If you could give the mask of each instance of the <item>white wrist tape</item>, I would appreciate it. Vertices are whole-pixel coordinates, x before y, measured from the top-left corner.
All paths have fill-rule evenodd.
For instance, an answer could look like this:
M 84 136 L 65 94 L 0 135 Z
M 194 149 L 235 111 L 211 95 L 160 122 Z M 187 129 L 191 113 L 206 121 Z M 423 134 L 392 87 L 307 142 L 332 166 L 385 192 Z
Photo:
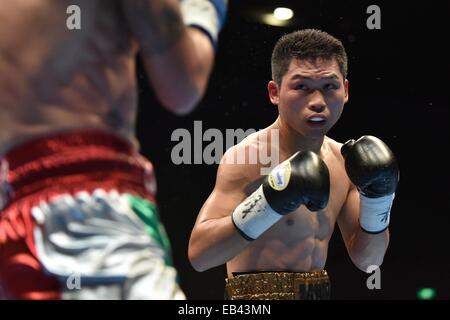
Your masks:
M 232 219 L 235 226 L 247 240 L 255 240 L 264 232 L 283 217 L 271 208 L 266 199 L 263 192 L 262 184 L 255 192 L 246 199 L 236 208 L 232 214 Z
M 185 25 L 195 26 L 199 27 L 208 34 L 208 35 L 216 46 L 218 39 L 218 34 L 222 26 L 224 17 L 221 17 L 215 6 L 211 1 L 203 0 L 181 0 L 181 10 L 183 18 Z
M 390 213 L 395 193 L 390 195 L 378 198 L 369 198 L 364 196 L 360 193 L 360 215 L 359 219 L 361 227 L 366 231 L 370 233 L 377 233 L 383 231 L 388 227 L 390 220 Z

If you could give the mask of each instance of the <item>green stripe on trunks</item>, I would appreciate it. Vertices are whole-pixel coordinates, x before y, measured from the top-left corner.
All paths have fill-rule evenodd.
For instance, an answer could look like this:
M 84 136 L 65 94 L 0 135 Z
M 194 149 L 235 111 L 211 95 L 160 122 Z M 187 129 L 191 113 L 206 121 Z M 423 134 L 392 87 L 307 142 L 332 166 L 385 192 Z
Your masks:
M 173 265 L 171 253 L 171 245 L 164 227 L 160 221 L 158 210 L 156 205 L 143 198 L 135 196 L 128 194 L 129 202 L 133 210 L 144 223 L 147 231 L 152 238 L 159 243 L 164 250 L 165 254 L 165 260 L 166 264 L 171 266 Z

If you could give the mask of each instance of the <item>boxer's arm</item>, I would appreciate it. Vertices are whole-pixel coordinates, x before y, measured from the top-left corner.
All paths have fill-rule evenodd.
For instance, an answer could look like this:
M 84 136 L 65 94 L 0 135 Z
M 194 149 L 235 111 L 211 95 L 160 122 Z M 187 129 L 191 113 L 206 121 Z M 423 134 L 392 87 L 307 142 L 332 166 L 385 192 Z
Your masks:
M 190 262 L 197 271 L 203 271 L 224 264 L 230 260 L 243 250 L 250 242 L 244 239 L 232 222 L 231 214 L 240 203 L 249 195 L 244 188 L 248 184 L 245 177 L 248 170 L 252 170 L 251 166 L 242 165 L 224 164 L 227 158 L 232 156 L 232 152 L 227 152 L 218 170 L 215 188 L 202 207 L 198 216 L 191 235 L 188 252 Z
M 196 28 L 186 27 L 183 22 L 178 0 L 122 0 L 122 6 L 126 20 L 133 35 L 137 40 L 141 49 L 141 54 L 148 77 L 160 102 L 168 109 L 176 114 L 186 114 L 192 110 L 204 94 L 213 65 L 214 59 L 214 48 L 208 36 Z
M 338 217 L 338 224 L 348 252 L 351 259 L 356 266 L 363 271 L 367 273 L 367 268 L 372 265 L 380 266 L 381 265 L 389 243 L 389 231 L 387 229 L 380 233 L 374 234 L 367 233 L 361 229 L 359 221 L 360 199 L 359 193 L 355 186 L 352 184 L 345 202 Z

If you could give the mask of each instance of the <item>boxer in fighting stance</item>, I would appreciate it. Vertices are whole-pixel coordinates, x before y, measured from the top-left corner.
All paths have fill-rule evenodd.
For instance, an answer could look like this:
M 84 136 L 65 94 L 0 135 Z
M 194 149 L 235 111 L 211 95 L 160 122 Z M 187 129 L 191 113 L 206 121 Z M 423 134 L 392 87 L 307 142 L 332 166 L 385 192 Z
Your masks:
M 0 299 L 181 299 L 185 296 L 178 286 L 176 272 L 171 263 L 169 243 L 159 219 L 155 202 L 155 182 L 151 163 L 140 156 L 135 131 L 137 100 L 136 55 L 140 55 L 154 93 L 165 108 L 176 114 L 185 114 L 192 110 L 204 93 L 212 67 L 219 31 L 224 23 L 227 0 L 17 0 L 0 7 L 0 277 Z M 79 8 L 80 29 L 68 30 L 67 23 L 74 4 Z
M 248 137 L 225 153 L 218 170 L 215 188 L 202 207 L 192 232 L 189 247 L 189 258 L 195 269 L 201 271 L 227 263 L 226 295 L 228 299 L 326 299 L 330 297 L 329 277 L 324 269 L 329 241 L 337 221 L 349 254 L 356 267 L 366 272 L 369 266 L 380 266 L 388 246 L 390 213 L 399 176 L 398 166 L 393 154 L 386 144 L 372 136 L 364 136 L 355 141 L 351 140 L 343 145 L 325 136 L 341 116 L 344 105 L 348 100 L 347 55 L 341 42 L 325 32 L 309 29 L 286 34 L 276 43 L 272 56 L 272 79 L 267 86 L 271 102 L 278 106 L 279 116 L 271 126 Z M 262 164 L 241 163 L 237 160 L 242 155 L 258 154 L 261 148 L 278 152 L 281 163 L 266 176 L 261 175 Z M 272 130 L 279 132 L 279 145 L 273 145 L 272 140 L 260 137 L 272 137 Z

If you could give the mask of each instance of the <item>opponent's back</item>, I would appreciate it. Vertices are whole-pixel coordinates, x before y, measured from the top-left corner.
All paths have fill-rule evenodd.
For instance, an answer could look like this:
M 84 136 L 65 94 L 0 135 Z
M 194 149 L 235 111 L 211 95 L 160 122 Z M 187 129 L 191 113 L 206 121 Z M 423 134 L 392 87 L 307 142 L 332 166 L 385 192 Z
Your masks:
M 57 130 L 87 127 L 110 129 L 132 139 L 133 128 L 136 104 L 135 55 L 137 47 L 133 46 L 122 13 L 120 1 L 113 0 L 16 0 L 0 7 L 0 153 L 33 136 Z M 72 5 L 77 5 L 80 10 L 81 29 L 68 30 L 67 21 L 73 13 L 67 13 L 67 8 Z

